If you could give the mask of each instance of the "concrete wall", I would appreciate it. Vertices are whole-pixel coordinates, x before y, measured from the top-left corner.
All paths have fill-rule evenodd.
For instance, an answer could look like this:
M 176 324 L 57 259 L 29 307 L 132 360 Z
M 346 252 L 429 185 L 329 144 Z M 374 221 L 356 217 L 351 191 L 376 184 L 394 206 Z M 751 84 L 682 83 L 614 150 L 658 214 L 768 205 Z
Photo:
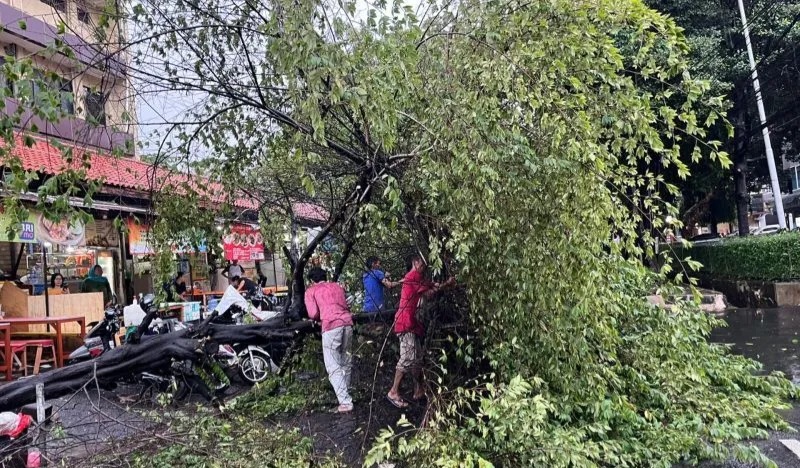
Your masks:
M 80 3 L 89 15 L 89 23 L 78 20 L 78 0 L 66 0 L 67 7 L 66 12 L 62 12 L 39 0 L 0 0 L 0 2 L 13 7 L 31 16 L 38 18 L 51 25 L 55 26 L 62 22 L 67 25 L 68 30 L 80 37 L 90 40 L 94 31 L 94 24 L 96 26 L 106 0 L 86 0 Z M 112 28 L 112 38 L 119 39 L 117 28 Z M 118 39 L 112 42 L 119 42 Z
M 701 278 L 700 285 L 720 292 L 724 294 L 728 302 L 738 307 L 765 307 L 800 306 L 800 282 L 776 282 L 724 280 Z

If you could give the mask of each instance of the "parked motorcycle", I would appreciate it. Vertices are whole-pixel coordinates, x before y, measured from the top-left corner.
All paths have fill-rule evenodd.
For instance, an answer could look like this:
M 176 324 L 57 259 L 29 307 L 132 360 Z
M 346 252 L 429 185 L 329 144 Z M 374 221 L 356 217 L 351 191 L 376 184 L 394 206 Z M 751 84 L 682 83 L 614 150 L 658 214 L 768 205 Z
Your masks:
M 119 344 L 116 337 L 121 328 L 122 308 L 117 304 L 113 304 L 105 310 L 103 319 L 95 324 L 90 324 L 91 328 L 87 333 L 84 339 L 84 344 L 69 354 L 68 361 L 69 364 L 85 361 L 98 357 L 105 352 L 118 346 Z
M 206 350 L 198 363 L 191 360 L 173 361 L 168 368 L 153 371 L 143 372 L 134 376 L 134 380 L 143 385 L 139 397 L 143 397 L 146 393 L 171 393 L 173 401 L 180 401 L 193 393 L 198 393 L 208 400 L 213 401 L 230 386 L 230 381 L 219 364 L 213 359 L 208 358 L 209 352 L 214 353 L 216 349 Z M 167 319 L 155 318 L 149 323 L 143 323 L 129 327 L 126 333 L 125 344 L 134 343 L 137 327 L 144 326 L 148 328 L 143 336 L 169 333 L 185 329 L 186 325 L 176 319 Z M 154 295 L 150 294 L 142 299 L 141 306 L 148 314 L 156 307 Z
M 264 381 L 271 375 L 279 371 L 279 367 L 275 363 L 267 350 L 262 347 L 254 345 L 226 344 L 220 346 L 214 357 L 227 368 L 237 368 L 241 377 L 248 382 L 257 383 Z M 279 313 L 262 310 L 249 301 L 233 287 L 229 285 L 220 301 L 212 312 L 212 323 L 229 324 L 239 324 L 244 323 L 246 317 L 250 315 L 257 321 L 267 320 L 278 316 Z

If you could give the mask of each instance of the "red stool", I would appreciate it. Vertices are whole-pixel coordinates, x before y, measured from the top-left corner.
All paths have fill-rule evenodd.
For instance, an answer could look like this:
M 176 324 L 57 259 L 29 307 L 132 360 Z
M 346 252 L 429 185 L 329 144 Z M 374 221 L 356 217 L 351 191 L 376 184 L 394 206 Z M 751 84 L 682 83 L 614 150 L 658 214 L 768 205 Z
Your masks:
M 24 375 L 28 376 L 27 355 L 27 349 L 31 347 L 36 347 L 35 358 L 33 368 L 33 375 L 38 375 L 42 364 L 50 363 L 54 366 L 57 366 L 56 348 L 52 339 L 33 339 L 29 340 L 12 340 L 11 345 L 15 360 L 20 361 L 16 356 L 16 352 L 24 350 L 22 354 L 22 362 L 20 363 L 23 368 Z M 51 353 L 50 359 L 43 359 L 43 354 L 44 348 L 49 348 Z

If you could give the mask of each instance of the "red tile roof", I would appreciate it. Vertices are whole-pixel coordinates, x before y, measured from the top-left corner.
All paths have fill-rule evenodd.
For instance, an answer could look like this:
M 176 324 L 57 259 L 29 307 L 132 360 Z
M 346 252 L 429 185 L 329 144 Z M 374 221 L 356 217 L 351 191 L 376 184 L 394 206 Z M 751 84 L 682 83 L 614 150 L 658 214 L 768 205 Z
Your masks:
M 213 202 L 222 202 L 224 190 L 221 184 L 210 182 L 206 180 L 198 180 L 193 176 L 176 172 L 138 160 L 94 152 L 71 145 L 65 145 L 73 150 L 73 162 L 69 166 L 64 159 L 62 151 L 50 142 L 40 138 L 33 138 L 34 144 L 29 148 L 24 142 L 25 135 L 18 133 L 15 140 L 14 153 L 20 160 L 24 169 L 49 174 L 58 174 L 70 168 L 76 170 L 80 169 L 84 156 L 87 155 L 89 166 L 87 173 L 88 179 L 101 182 L 105 185 L 124 188 L 145 192 L 172 189 L 180 191 L 183 184 L 187 182 L 206 194 Z M 258 203 L 248 198 L 238 198 L 234 205 L 241 208 L 256 208 Z
M 214 202 L 221 203 L 224 199 L 224 189 L 221 184 L 212 182 L 183 173 L 179 173 L 141 161 L 123 157 L 117 157 L 96 152 L 88 152 L 88 160 L 90 166 L 87 172 L 89 180 L 100 181 L 105 185 L 147 192 L 152 190 L 159 191 L 168 188 L 180 191 L 182 184 L 187 182 L 206 194 Z M 86 149 L 64 144 L 73 149 L 73 163 L 68 167 L 59 148 L 42 138 L 34 137 L 34 144 L 29 148 L 24 142 L 25 134 L 17 133 L 13 152 L 20 160 L 24 169 L 53 175 L 58 174 L 69 168 L 80 169 L 83 156 L 87 153 Z M 325 222 L 329 213 L 322 207 L 309 203 L 293 203 L 293 209 L 297 217 L 305 220 Z M 239 208 L 254 209 L 259 205 L 254 199 L 247 197 L 236 198 L 234 205 Z
M 310 203 L 303 203 L 299 202 L 293 204 L 292 208 L 296 217 L 302 219 L 311 221 L 324 222 L 328 221 L 329 213 L 323 207 Z
M 88 170 L 88 178 L 92 180 L 101 181 L 108 185 L 146 191 L 155 183 L 154 175 L 163 176 L 163 172 L 144 162 L 127 158 L 116 158 L 112 156 L 93 153 L 89 153 L 90 168 Z M 30 148 L 24 144 L 24 135 L 17 133 L 14 150 L 14 155 L 19 157 L 24 169 L 49 174 L 58 174 L 69 168 L 60 149 L 43 139 L 34 138 L 34 143 Z M 86 150 L 72 146 L 74 162 L 70 167 L 74 169 L 80 169 L 80 162 Z

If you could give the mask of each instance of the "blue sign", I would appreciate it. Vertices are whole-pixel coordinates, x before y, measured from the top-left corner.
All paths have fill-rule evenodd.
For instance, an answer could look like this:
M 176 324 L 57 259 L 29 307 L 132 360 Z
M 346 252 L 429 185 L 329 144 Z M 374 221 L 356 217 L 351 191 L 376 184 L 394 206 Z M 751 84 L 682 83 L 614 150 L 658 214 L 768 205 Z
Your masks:
M 18 236 L 21 241 L 35 241 L 34 224 L 31 222 L 22 222 L 20 226 L 20 232 Z

